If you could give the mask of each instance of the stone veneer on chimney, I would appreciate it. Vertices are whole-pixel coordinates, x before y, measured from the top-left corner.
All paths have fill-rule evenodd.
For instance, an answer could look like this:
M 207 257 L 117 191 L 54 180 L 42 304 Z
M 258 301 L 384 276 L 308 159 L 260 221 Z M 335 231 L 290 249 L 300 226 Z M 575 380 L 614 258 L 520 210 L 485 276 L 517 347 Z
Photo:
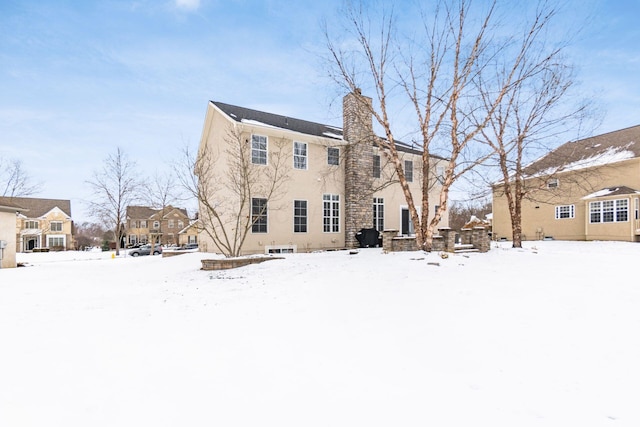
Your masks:
M 373 133 L 371 107 L 373 99 L 361 95 L 360 89 L 356 89 L 355 93 L 349 93 L 343 99 L 343 137 L 348 143 L 345 155 L 345 244 L 347 248 L 356 248 L 360 245 L 354 236 L 363 228 L 373 228 L 373 206 L 372 191 L 373 179 L 372 175 L 373 169 Z

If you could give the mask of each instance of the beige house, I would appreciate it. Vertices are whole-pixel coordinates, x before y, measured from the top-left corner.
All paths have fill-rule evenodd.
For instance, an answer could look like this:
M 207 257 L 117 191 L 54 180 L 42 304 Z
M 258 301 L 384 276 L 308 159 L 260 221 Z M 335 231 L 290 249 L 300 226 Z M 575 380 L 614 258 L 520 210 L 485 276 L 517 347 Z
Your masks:
M 75 249 L 74 227 L 71 215 L 71 205 L 70 200 L 20 197 L 13 197 L 10 201 L 26 209 L 18 214 L 15 219 L 16 247 L 17 252 L 28 252 L 42 250 L 50 250 L 55 251 Z
M 178 233 L 178 245 L 181 246 L 188 244 L 198 244 L 198 240 L 199 228 L 200 221 L 196 219 L 192 221 Z
M 522 207 L 523 240 L 549 239 L 566 240 L 599 240 L 640 241 L 640 125 L 617 131 L 566 143 L 526 168 L 528 178 L 525 183 L 529 193 Z M 494 238 L 511 240 L 511 226 L 507 203 L 500 184 L 493 186 L 493 226 Z
M 155 209 L 145 206 L 128 206 L 126 213 L 126 229 L 125 234 L 126 246 L 131 246 L 153 242 L 165 245 L 179 244 L 179 237 L 180 233 L 190 222 L 186 209 L 173 207 L 169 205 L 162 209 Z
M 12 199 L 4 197 L 0 197 L 0 268 L 16 268 L 16 248 L 17 244 L 16 225 L 16 216 L 21 213 L 25 212 L 24 208 L 16 204 Z
M 359 247 L 357 236 L 361 229 L 395 229 L 398 235 L 412 235 L 413 229 L 407 205 L 394 169 L 378 145 L 380 138 L 374 135 L 371 115 L 366 107 L 372 99 L 352 92 L 343 99 L 343 128 L 336 127 L 212 101 L 208 105 L 200 146 L 200 153 L 209 152 L 216 168 L 224 168 L 234 160 L 229 158 L 229 134 L 235 135 L 238 144 L 246 144 L 252 170 L 267 176 L 274 156 L 287 156 L 286 171 L 279 171 L 289 177 L 276 196 L 269 200 L 259 191 L 254 191 L 243 215 L 251 215 L 252 224 L 242 248 L 244 254 L 295 252 Z M 422 152 L 396 140 L 405 174 L 410 182 L 416 206 L 421 204 L 421 176 Z M 230 221 L 238 215 L 224 205 L 232 206 L 237 197 L 225 184 L 217 187 L 218 205 Z M 444 159 L 432 157 L 432 201 L 441 189 L 436 174 L 444 174 Z M 201 250 L 219 252 L 207 232 L 201 232 L 198 237 Z M 204 206 L 200 205 L 201 228 L 215 227 L 207 221 Z M 446 227 L 449 221 L 446 215 L 441 224 Z M 225 178 L 219 174 L 217 179 L 223 182 Z M 433 205 L 430 215 L 436 213 Z

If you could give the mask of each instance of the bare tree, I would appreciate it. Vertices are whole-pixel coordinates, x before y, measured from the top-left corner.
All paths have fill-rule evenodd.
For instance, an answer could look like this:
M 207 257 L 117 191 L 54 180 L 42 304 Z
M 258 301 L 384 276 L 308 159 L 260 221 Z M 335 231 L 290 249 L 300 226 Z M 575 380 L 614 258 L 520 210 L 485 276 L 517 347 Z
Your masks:
M 228 128 L 219 152 L 208 144 L 201 146 L 197 154 L 185 147 L 181 161 L 176 170 L 178 179 L 186 192 L 199 201 L 199 231 L 205 233 L 211 240 L 216 249 L 227 257 L 236 257 L 240 255 L 247 235 L 255 223 L 266 214 L 266 209 L 278 209 L 277 203 L 283 193 L 283 188 L 289 179 L 290 157 L 285 147 L 285 141 L 270 140 L 269 160 L 266 165 L 252 165 L 250 143 L 244 139 L 241 125 L 233 125 Z M 256 210 L 252 209 L 252 199 L 257 195 L 266 202 Z
M 33 183 L 31 178 L 23 168 L 21 161 L 16 159 L 4 159 L 0 156 L 0 196 L 11 197 L 23 197 L 30 196 L 39 192 L 41 188 L 41 183 Z
M 139 192 L 141 185 L 136 169 L 136 163 L 128 159 L 123 150 L 118 147 L 114 153 L 109 155 L 104 161 L 102 169 L 95 171 L 91 180 L 85 181 L 92 189 L 94 199 L 89 202 L 89 212 L 95 218 L 103 222 L 108 228 L 112 229 L 116 243 L 116 256 L 120 253 L 121 242 L 125 232 L 126 208 L 139 198 Z
M 395 24 L 394 15 L 383 7 L 378 26 L 361 1 L 356 5 L 350 4 L 343 16 L 347 22 L 344 34 L 349 38 L 348 43 L 341 43 L 332 39 L 327 29 L 326 36 L 333 66 L 331 75 L 338 84 L 352 92 L 361 87 L 369 87 L 374 91 L 377 102 L 370 111 L 386 137 L 379 143 L 393 163 L 409 209 L 419 247 L 430 252 L 435 230 L 447 208 L 449 191 L 454 183 L 463 175 L 488 158 L 489 152 L 474 151 L 473 146 L 474 139 L 483 129 L 510 88 L 518 79 L 528 77 L 516 74 L 522 63 L 531 55 L 535 40 L 542 36 L 550 17 L 542 7 L 533 20 L 526 25 L 522 37 L 511 36 L 499 37 L 496 17 L 497 1 L 491 2 L 486 9 L 472 9 L 472 0 L 439 0 L 433 13 L 422 12 L 422 34 L 403 34 Z M 393 99 L 398 102 L 410 105 L 415 114 L 416 144 L 423 154 L 421 167 L 422 177 L 421 194 L 413 194 L 404 175 L 402 162 L 396 144 L 396 134 L 393 117 Z M 497 64 L 505 71 L 503 79 L 493 86 L 495 90 L 482 99 L 474 82 L 484 74 L 488 66 Z M 437 154 L 446 159 L 446 166 L 441 176 L 440 190 L 435 203 L 439 207 L 433 217 L 429 218 L 431 204 L 430 193 L 436 173 L 432 169 L 432 154 Z M 481 106 L 481 98 L 488 107 L 480 119 L 473 113 Z
M 76 224 L 76 232 L 75 234 L 77 245 L 79 249 L 84 248 L 97 246 L 102 244 L 102 240 L 105 233 L 105 231 L 101 224 L 86 222 L 86 221 L 80 224 Z
M 584 101 L 574 102 L 571 93 L 575 82 L 572 70 L 563 55 L 565 44 L 551 45 L 543 40 L 535 40 L 534 47 L 516 69 L 516 78 L 499 105 L 492 105 L 490 93 L 495 90 L 494 82 L 504 80 L 504 69 L 496 68 L 495 80 L 485 79 L 476 79 L 485 111 L 492 110 L 488 124 L 478 136 L 481 141 L 489 146 L 494 154 L 495 163 L 500 171 L 500 190 L 506 198 L 511 222 L 513 248 L 522 248 L 522 202 L 526 197 L 546 193 L 546 184 L 558 174 L 558 167 L 535 171 L 527 170 L 527 163 L 552 149 L 551 145 L 568 129 L 580 130 L 591 110 L 589 103 Z M 555 9 L 549 8 L 537 15 L 546 22 L 556 14 Z M 537 179 L 530 179 L 535 172 Z

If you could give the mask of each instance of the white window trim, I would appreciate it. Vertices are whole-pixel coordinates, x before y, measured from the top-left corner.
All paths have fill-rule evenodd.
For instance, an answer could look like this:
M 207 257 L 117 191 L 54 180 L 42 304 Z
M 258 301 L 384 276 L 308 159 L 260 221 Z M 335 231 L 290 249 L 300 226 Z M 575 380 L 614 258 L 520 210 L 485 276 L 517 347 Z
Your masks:
M 293 165 L 294 169 L 299 170 L 307 170 L 309 161 L 308 150 L 308 143 L 299 141 L 293 141 Z M 300 154 L 296 153 L 296 145 L 302 145 L 304 148 L 304 154 Z M 297 158 L 302 159 L 304 163 L 304 167 L 298 167 L 296 161 Z
M 264 235 L 269 233 L 269 202 L 267 198 L 261 197 L 251 197 L 251 203 L 250 207 L 251 211 L 251 234 L 257 234 Z M 253 220 L 253 201 L 259 199 L 264 200 L 266 205 L 266 209 L 263 214 L 258 214 L 265 217 L 266 229 L 265 231 L 254 231 L 253 227 L 256 225 Z
M 338 166 L 340 163 L 340 149 L 337 147 L 327 147 L 327 165 L 332 166 Z M 337 152 L 337 163 L 332 163 L 329 161 L 330 157 L 329 152 L 332 150 L 336 150 Z
M 399 225 L 398 229 L 399 231 L 399 235 L 402 235 L 402 211 L 406 209 L 409 213 L 409 226 L 411 232 L 411 230 L 414 232 L 408 234 L 408 236 L 415 236 L 415 226 L 412 221 L 410 214 L 410 211 L 408 205 L 400 205 L 399 208 Z M 421 209 L 416 207 L 418 216 L 420 217 L 421 213 Z
M 256 165 L 267 166 L 268 164 L 268 144 L 269 146 L 268 138 L 267 136 L 256 134 L 252 134 L 250 143 L 251 143 L 250 151 L 251 159 L 251 163 Z M 265 140 L 265 148 L 264 150 L 260 149 L 254 149 L 253 142 L 254 144 L 254 142 L 253 137 L 260 138 L 264 138 Z M 260 152 L 264 151 L 265 155 L 264 157 L 265 157 L 264 163 L 254 162 L 254 150 L 258 152 Z
M 297 253 L 297 245 L 266 245 L 265 248 L 265 254 L 272 254 L 293 253 Z
M 65 248 L 66 248 L 66 235 L 62 234 L 51 234 L 47 235 L 46 243 L 48 248 L 49 248 L 50 239 L 55 238 L 61 238 L 63 243 L 61 246 Z
M 322 197 L 322 227 L 323 233 L 329 233 L 331 234 L 340 233 L 341 228 L 341 224 L 342 218 L 340 195 L 338 194 L 325 193 Z M 330 213 L 329 217 L 326 217 L 324 212 L 325 210 L 325 203 L 330 203 Z M 324 224 L 326 218 L 330 218 L 329 231 L 325 230 L 325 222 Z M 333 215 L 334 209 L 334 204 L 337 204 L 338 212 L 337 218 Z M 334 223 L 333 219 L 337 219 L 337 230 L 334 230 Z M 327 195 L 330 199 L 324 199 Z M 334 197 L 337 197 L 337 200 L 334 200 Z
M 613 200 L 606 200 L 589 202 L 589 224 L 605 224 L 621 222 L 628 222 L 630 219 L 630 206 L 629 199 L 617 199 Z M 612 202 L 613 204 L 612 208 L 607 210 L 607 212 L 612 212 L 613 216 L 613 221 L 604 221 L 604 212 L 605 214 L 604 205 L 607 202 Z M 618 212 L 622 212 L 622 211 L 626 210 L 627 214 L 627 220 L 618 221 Z M 599 221 L 592 221 L 592 213 L 599 213 Z M 625 209 L 617 205 L 622 205 L 621 201 L 626 203 Z M 598 205 L 597 211 L 593 211 L 593 206 Z
M 552 178 L 547 181 L 547 188 L 550 189 L 558 188 L 559 186 L 559 180 L 556 178 Z
M 373 227 L 381 233 L 384 229 L 385 220 L 384 209 L 384 198 L 380 197 L 373 197 L 373 208 L 374 214 L 373 223 Z M 378 223 L 380 219 L 378 214 L 382 212 L 382 227 L 378 228 Z
M 63 231 L 64 224 L 63 221 L 59 221 L 55 220 L 49 222 L 49 227 L 50 231 L 61 232 Z M 59 230 L 53 230 L 53 225 L 55 224 L 59 224 L 60 228 Z
M 307 200 L 305 199 L 294 199 L 293 206 L 293 232 L 296 234 L 304 234 L 309 232 L 309 204 Z M 296 207 L 295 203 L 298 202 L 304 202 L 306 203 L 305 210 L 306 208 L 305 216 L 306 224 L 305 222 L 306 231 L 296 231 L 296 226 L 295 222 L 296 214 Z
M 404 172 L 407 182 L 413 182 L 414 178 L 414 168 L 413 161 L 411 160 L 404 160 Z M 411 167 L 410 171 L 411 171 L 409 175 L 407 172 L 409 170 L 408 165 L 412 166 Z
M 555 206 L 555 218 L 556 220 L 567 219 L 574 219 L 575 217 L 575 206 L 576 205 L 573 204 L 569 205 L 561 205 Z M 562 209 L 563 208 L 568 208 L 569 212 L 569 216 L 567 217 L 561 217 Z

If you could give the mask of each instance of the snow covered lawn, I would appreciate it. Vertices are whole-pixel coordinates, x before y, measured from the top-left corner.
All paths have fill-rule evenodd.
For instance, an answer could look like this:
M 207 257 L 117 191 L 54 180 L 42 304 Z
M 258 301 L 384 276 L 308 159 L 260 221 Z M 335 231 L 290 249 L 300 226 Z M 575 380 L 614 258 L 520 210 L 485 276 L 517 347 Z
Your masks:
M 437 253 L 382 253 L 379 249 L 288 255 L 281 259 L 232 270 L 208 272 L 199 270 L 203 253 L 190 253 L 169 258 L 123 256 L 112 259 L 110 253 L 59 253 L 19 254 L 30 267 L 0 270 L 0 426 L 137 426 L 350 426 L 512 426 L 640 426 L 640 286 L 636 269 L 640 260 L 640 244 L 618 242 L 526 242 L 523 251 L 494 246 L 489 254 L 452 255 L 443 260 Z

